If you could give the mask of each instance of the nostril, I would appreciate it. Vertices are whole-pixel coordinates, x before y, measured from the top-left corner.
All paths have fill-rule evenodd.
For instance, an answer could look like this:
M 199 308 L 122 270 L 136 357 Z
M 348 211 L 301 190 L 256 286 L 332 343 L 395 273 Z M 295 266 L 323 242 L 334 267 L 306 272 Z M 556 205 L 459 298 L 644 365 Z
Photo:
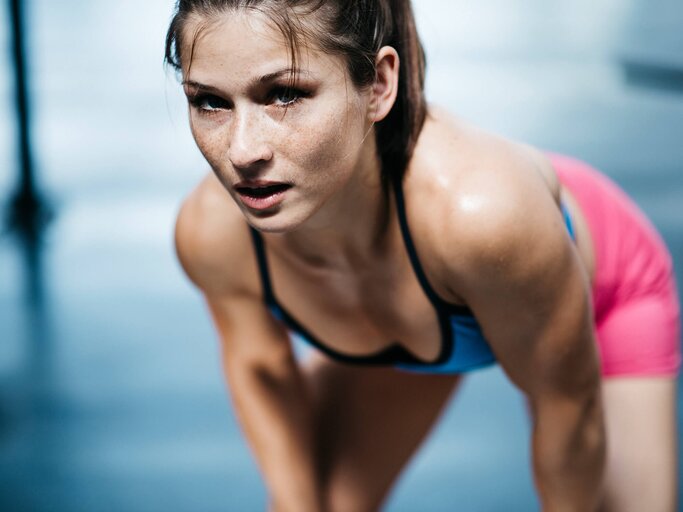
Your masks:
M 234 167 L 242 169 L 249 168 L 256 164 L 269 161 L 272 157 L 272 153 L 266 144 L 246 146 L 232 144 L 228 151 L 228 157 Z
M 248 176 L 261 176 L 270 161 L 264 159 L 260 159 L 244 161 L 236 161 L 230 158 L 230 163 L 232 167 L 239 175 Z

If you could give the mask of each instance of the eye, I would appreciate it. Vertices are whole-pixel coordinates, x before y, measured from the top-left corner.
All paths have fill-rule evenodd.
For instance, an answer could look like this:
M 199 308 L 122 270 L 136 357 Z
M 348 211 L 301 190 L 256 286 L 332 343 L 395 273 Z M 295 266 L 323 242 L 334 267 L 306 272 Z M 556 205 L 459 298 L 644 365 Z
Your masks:
M 207 94 L 199 94 L 194 96 L 188 97 L 188 100 L 192 106 L 200 111 L 207 113 L 212 113 L 221 110 L 225 110 L 230 108 L 230 105 L 224 100 L 216 96 Z
M 271 89 L 268 99 L 268 101 L 278 106 L 291 106 L 305 98 L 310 96 L 310 94 L 297 88 L 283 86 L 279 86 Z

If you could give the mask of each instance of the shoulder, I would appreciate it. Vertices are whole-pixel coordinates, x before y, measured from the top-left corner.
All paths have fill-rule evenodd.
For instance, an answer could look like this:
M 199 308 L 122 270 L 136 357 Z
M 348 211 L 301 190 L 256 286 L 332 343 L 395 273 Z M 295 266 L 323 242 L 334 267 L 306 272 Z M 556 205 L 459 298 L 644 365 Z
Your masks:
M 257 268 L 248 226 L 240 211 L 212 173 L 208 174 L 183 201 L 177 216 L 175 231 L 175 245 L 178 258 L 184 270 L 193 283 L 204 292 L 208 294 L 218 294 L 246 292 L 254 292 L 259 289 Z
M 555 258 L 567 242 L 558 203 L 559 186 L 553 171 L 542 153 L 529 147 L 473 128 L 448 118 L 442 112 L 436 112 L 425 127 L 425 132 L 406 180 L 406 201 L 410 206 L 409 216 L 420 245 L 439 281 L 448 283 L 447 288 L 466 289 L 473 279 L 478 283 L 486 282 L 486 278 L 529 279 L 530 272 L 541 268 L 539 260 Z

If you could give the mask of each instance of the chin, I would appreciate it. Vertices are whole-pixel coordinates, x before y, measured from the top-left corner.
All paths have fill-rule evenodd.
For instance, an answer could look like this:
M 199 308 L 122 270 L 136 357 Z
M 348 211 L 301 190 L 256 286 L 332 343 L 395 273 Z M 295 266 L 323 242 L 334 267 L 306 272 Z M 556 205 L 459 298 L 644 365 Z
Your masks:
M 269 212 L 262 212 L 256 213 L 249 211 L 242 211 L 249 225 L 260 232 L 280 234 L 294 231 L 300 227 L 307 220 L 309 216 L 289 214 L 284 208 Z

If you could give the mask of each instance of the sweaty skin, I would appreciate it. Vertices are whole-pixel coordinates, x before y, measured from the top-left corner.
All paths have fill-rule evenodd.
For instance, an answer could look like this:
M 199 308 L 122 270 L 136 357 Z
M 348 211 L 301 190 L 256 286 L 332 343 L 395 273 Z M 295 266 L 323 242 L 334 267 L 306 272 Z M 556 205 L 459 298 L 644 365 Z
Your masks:
M 204 292 L 221 335 L 228 383 L 242 423 L 272 492 L 282 502 L 317 511 L 322 499 L 313 454 L 314 432 L 306 389 L 296 368 L 284 328 L 270 317 L 263 305 L 260 284 L 246 222 L 264 233 L 273 281 L 279 300 L 317 337 L 339 352 L 357 355 L 373 353 L 397 341 L 416 356 L 430 361 L 438 354 L 440 338 L 434 310 L 414 276 L 402 242 L 392 199 L 382 194 L 373 127 L 390 109 L 396 94 L 398 58 L 393 49 L 383 49 L 378 56 L 378 82 L 362 91 L 351 84 L 342 59 L 306 47 L 294 92 L 288 89 L 289 54 L 278 33 L 260 14 L 236 12 L 206 22 L 199 17 L 187 24 L 184 41 L 193 41 L 192 60 L 184 69 L 184 88 L 190 102 L 190 120 L 195 142 L 213 170 L 189 197 L 180 211 L 176 236 L 179 258 L 189 276 Z M 591 510 L 597 503 L 604 461 L 604 436 L 599 395 L 599 375 L 588 293 L 594 260 L 585 221 L 575 202 L 561 188 L 545 157 L 533 149 L 481 132 L 432 108 L 408 168 L 404 186 L 407 213 L 419 257 L 436 292 L 448 302 L 467 304 L 474 312 L 504 371 L 529 397 L 534 415 L 534 464 L 539 494 L 546 510 Z M 289 185 L 274 207 L 257 211 L 240 197 L 239 184 L 261 180 Z M 577 228 L 577 245 L 568 237 L 558 205 L 564 196 Z M 299 462 L 288 475 L 282 469 L 292 460 Z

